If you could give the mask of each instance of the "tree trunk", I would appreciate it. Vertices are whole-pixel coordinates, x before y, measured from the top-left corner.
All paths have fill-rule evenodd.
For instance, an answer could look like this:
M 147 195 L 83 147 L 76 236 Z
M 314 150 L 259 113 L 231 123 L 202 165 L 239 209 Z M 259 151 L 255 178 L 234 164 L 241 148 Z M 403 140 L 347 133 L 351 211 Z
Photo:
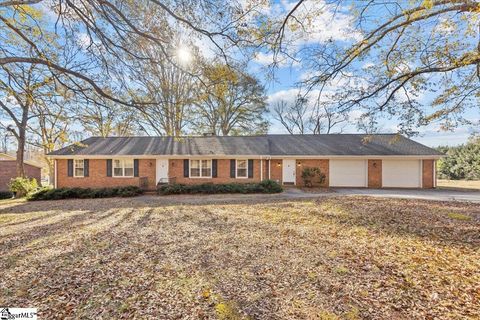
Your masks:
M 22 119 L 18 127 L 17 144 L 16 171 L 17 177 L 25 177 L 24 162 L 24 158 L 26 139 L 26 134 L 27 126 L 29 111 L 29 104 L 23 106 Z
M 222 134 L 224 136 L 228 136 L 230 131 L 230 129 L 227 124 L 223 124 L 221 128 Z
M 16 164 L 16 173 L 17 177 L 25 177 L 24 162 L 25 143 L 26 135 L 25 128 L 19 128 L 19 134 L 17 140 Z

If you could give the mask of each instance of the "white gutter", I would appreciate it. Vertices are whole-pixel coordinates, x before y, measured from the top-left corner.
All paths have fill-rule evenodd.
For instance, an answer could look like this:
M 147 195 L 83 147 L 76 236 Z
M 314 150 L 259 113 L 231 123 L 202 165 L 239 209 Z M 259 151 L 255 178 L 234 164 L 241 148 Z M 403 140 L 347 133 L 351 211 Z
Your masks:
M 54 163 L 54 187 L 56 190 L 57 186 L 57 161 L 55 158 Z
M 125 158 L 148 159 L 183 159 L 187 158 L 204 159 L 229 159 L 236 158 L 259 159 L 265 157 L 265 159 L 342 159 L 406 159 L 404 158 L 412 159 L 439 159 L 446 156 L 444 155 L 360 155 L 362 156 L 356 155 L 213 155 L 152 155 L 114 155 L 111 154 L 107 155 L 48 155 L 47 157 L 54 159 L 113 159 L 111 158 L 120 159 Z

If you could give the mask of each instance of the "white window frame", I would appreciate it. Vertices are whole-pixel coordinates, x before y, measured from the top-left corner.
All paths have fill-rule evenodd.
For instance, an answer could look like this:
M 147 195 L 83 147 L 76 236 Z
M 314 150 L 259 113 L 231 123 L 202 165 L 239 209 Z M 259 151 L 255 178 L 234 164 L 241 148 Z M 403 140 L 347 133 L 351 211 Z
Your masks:
M 202 178 L 212 178 L 213 169 L 212 166 L 212 159 L 190 159 L 189 162 L 189 178 L 197 179 Z M 202 171 L 203 167 L 202 166 L 202 161 L 208 161 L 210 165 L 210 175 L 208 176 L 204 176 L 202 175 Z M 199 161 L 199 176 L 192 176 L 192 161 Z
M 112 159 L 112 177 L 117 178 L 130 178 L 134 177 L 135 166 L 134 159 L 126 158 L 128 159 Z M 121 165 L 122 173 L 122 175 L 116 175 L 115 172 L 115 161 L 120 161 Z M 132 175 L 125 175 L 125 169 L 129 168 L 131 167 L 126 167 L 126 161 L 131 161 L 132 163 Z M 119 166 L 117 169 L 120 168 Z
M 85 164 L 84 159 L 73 159 L 73 176 L 77 178 L 81 178 L 85 177 Z M 83 171 L 83 173 L 82 175 L 78 175 L 76 174 L 76 170 L 77 168 L 80 169 L 80 167 Z M 80 162 L 81 160 L 82 165 L 77 167 L 77 163 L 78 162 Z
M 249 175 L 248 160 L 249 159 L 236 159 L 235 170 L 235 175 L 236 179 L 248 179 Z M 238 162 L 241 161 L 245 161 L 246 165 L 246 176 L 239 176 L 238 173 L 238 167 L 239 169 Z

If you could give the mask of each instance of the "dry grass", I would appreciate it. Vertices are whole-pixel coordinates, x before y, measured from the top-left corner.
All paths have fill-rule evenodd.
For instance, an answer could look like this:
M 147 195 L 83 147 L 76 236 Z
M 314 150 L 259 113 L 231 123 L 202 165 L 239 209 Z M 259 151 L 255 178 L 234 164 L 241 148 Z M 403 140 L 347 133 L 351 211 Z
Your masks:
M 465 189 L 480 190 L 480 181 L 459 180 L 438 180 L 437 182 L 437 186 L 441 188 L 448 189 Z
M 357 197 L 327 197 L 317 200 L 264 202 L 260 201 L 231 204 L 175 204 L 175 198 L 142 197 L 133 199 L 109 199 L 0 204 L 0 305 L 38 307 L 41 319 L 81 318 L 86 319 L 149 319 L 361 319 L 426 319 L 480 318 L 480 206 L 458 202 L 450 203 Z

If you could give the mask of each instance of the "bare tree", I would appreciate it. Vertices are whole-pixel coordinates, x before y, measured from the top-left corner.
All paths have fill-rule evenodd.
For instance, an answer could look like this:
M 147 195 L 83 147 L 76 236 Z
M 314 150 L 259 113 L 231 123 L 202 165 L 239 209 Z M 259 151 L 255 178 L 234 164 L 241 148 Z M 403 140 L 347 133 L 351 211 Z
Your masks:
M 217 135 L 236 135 L 266 133 L 268 127 L 268 123 L 264 116 L 267 112 L 265 90 L 258 79 L 244 72 L 241 72 L 227 65 L 221 64 L 214 64 L 212 65 L 205 65 L 203 69 L 204 83 L 203 91 L 196 103 L 197 107 L 195 110 L 197 114 L 193 130 L 203 132 L 213 133 Z
M 90 135 L 105 137 L 112 136 L 126 136 L 134 134 L 138 131 L 137 120 L 139 116 L 137 109 L 118 104 L 106 99 L 99 98 L 91 103 L 85 103 L 79 106 L 75 113 L 84 130 Z
M 308 99 L 300 95 L 298 95 L 293 103 L 285 102 L 287 101 L 282 100 L 276 103 L 273 108 L 274 112 L 274 118 L 280 122 L 290 134 L 306 134 L 308 130 L 309 125 L 308 104 Z
M 198 56 L 198 52 L 193 45 L 189 45 L 189 50 L 185 49 L 184 55 L 185 63 L 184 69 L 180 69 L 172 65 L 158 53 L 155 47 L 149 46 L 144 46 L 140 51 L 151 51 L 148 55 L 156 56 L 157 63 L 140 63 L 136 75 L 137 82 L 140 86 L 141 95 L 145 97 L 144 99 L 153 102 L 151 103 L 136 107 L 139 111 L 138 123 L 147 134 L 153 133 L 159 135 L 181 136 L 186 133 L 186 127 L 192 119 L 192 108 L 199 94 L 200 88 L 200 83 L 194 75 L 196 60 Z M 169 50 L 174 50 L 179 40 L 172 40 L 172 44 Z
M 368 135 L 378 133 L 379 131 L 378 122 L 375 118 L 374 116 L 367 114 L 363 114 L 359 119 L 357 123 L 357 129 L 361 132 Z
M 298 61 L 309 69 L 309 76 L 302 84 L 311 90 L 319 90 L 321 95 L 332 88 L 332 83 L 341 79 L 347 79 L 346 83 L 336 88 L 337 98 L 329 104 L 340 111 L 361 109 L 367 112 L 385 113 L 399 119 L 402 130 L 407 131 L 434 121 L 440 121 L 447 129 L 462 123 L 470 123 L 470 119 L 463 116 L 463 111 L 480 106 L 480 48 L 478 16 L 480 2 L 471 0 L 393 1 L 363 1 L 329 0 L 318 3 L 306 0 L 298 0 L 284 16 L 269 22 L 276 31 L 274 36 L 267 33 L 273 40 L 274 55 L 279 58 L 286 55 Z M 291 52 L 297 37 L 295 32 L 304 33 L 312 19 L 323 12 L 331 14 L 331 23 L 339 15 L 347 16 L 351 29 L 351 37 L 347 40 L 337 41 L 333 38 L 315 45 L 303 46 L 297 52 Z M 434 99 L 421 99 L 425 92 Z
M 44 70 L 40 69 L 35 65 L 10 64 L 9 66 L 0 66 L 0 112 L 0 117 L 11 120 L 9 121 L 14 123 L 7 125 L 5 129 L 13 135 L 17 141 L 16 164 L 16 175 L 21 177 L 25 176 L 24 165 L 24 157 L 25 147 L 27 140 L 27 132 L 29 121 L 36 116 L 32 113 L 32 109 L 38 103 L 42 96 L 48 95 L 48 87 L 53 80 L 49 77 L 45 75 Z
M 28 123 L 28 130 L 32 137 L 29 139 L 31 144 L 42 149 L 44 155 L 42 160 L 46 162 L 48 166 L 49 180 L 50 182 L 54 181 L 54 164 L 53 160 L 45 155 L 63 146 L 67 143 L 71 141 L 69 133 L 72 122 L 70 107 L 68 99 L 63 95 L 59 94 L 55 88 L 50 89 L 51 94 L 40 99 L 33 106 L 31 112 L 34 116 L 34 119 Z
M 327 103 L 319 102 L 314 106 L 310 105 L 308 97 L 298 94 L 293 103 L 290 103 L 284 100 L 279 101 L 273 106 L 274 114 L 274 118 L 281 123 L 290 134 L 305 134 L 309 133 L 314 134 L 330 134 L 334 128 L 342 124 L 346 124 L 348 118 L 346 115 L 337 113 L 329 107 Z
M 337 112 L 326 102 L 322 102 L 317 104 L 313 113 L 310 120 L 312 124 L 312 133 L 315 134 L 322 134 L 320 133 L 330 134 L 334 128 L 342 125 L 346 125 L 348 118 L 347 113 L 341 113 Z M 340 128 L 340 132 L 341 132 L 343 128 Z
M 249 14 L 262 5 L 253 3 L 246 9 L 239 9 L 237 2 L 209 0 L 194 2 L 186 0 L 163 2 L 155 0 L 144 0 L 129 2 L 113 0 L 82 0 L 74 1 L 52 0 L 27 0 L 23 1 L 0 1 L 0 16 L 0 65 L 16 64 L 33 64 L 45 66 L 57 80 L 62 82 L 77 94 L 84 95 L 93 92 L 102 97 L 124 105 L 135 106 L 149 104 L 150 101 L 134 100 L 135 95 L 127 99 L 120 99 L 117 92 L 130 92 L 129 88 L 131 72 L 135 70 L 139 61 L 158 63 L 158 53 L 162 55 L 163 60 L 180 69 L 182 68 L 173 58 L 176 53 L 170 51 L 171 37 L 166 35 L 174 28 L 179 28 L 186 37 L 192 37 L 211 44 L 215 53 L 221 56 L 225 61 L 230 60 L 227 50 L 251 43 L 251 40 L 244 37 Z M 131 38 L 155 48 L 155 55 L 151 55 L 152 51 L 139 51 L 137 47 L 131 47 Z M 38 3 L 58 17 L 55 22 L 41 18 L 43 14 L 38 8 Z M 60 36 L 58 46 L 50 46 L 51 38 L 48 31 L 53 29 Z M 63 48 L 71 48 L 73 44 L 79 45 L 80 56 Z M 17 44 L 7 39 L 17 38 L 25 50 L 19 50 Z M 160 30 L 153 32 L 156 23 Z M 148 17 L 153 11 L 155 19 Z M 110 83 L 107 88 L 102 83 Z M 162 19 L 156 19 L 161 15 Z

